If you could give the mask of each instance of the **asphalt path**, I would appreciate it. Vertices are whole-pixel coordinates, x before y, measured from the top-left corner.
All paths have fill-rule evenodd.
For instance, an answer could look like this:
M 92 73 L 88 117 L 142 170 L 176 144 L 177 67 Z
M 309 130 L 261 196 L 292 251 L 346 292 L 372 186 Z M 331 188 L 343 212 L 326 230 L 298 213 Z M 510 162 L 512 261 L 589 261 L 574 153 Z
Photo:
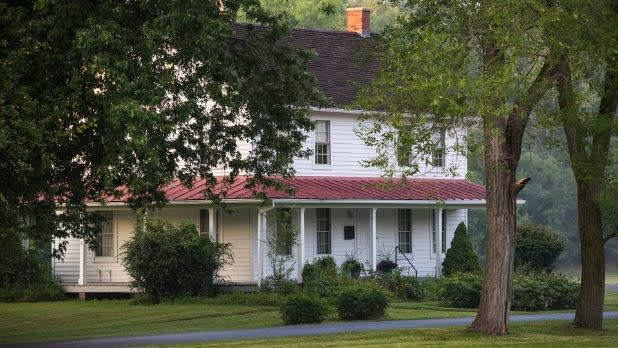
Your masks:
M 456 318 L 379 321 L 368 321 L 322 324 L 272 327 L 268 328 L 233 330 L 194 332 L 144 336 L 110 337 L 39 343 L 34 343 L 11 345 L 11 347 L 20 347 L 24 348 L 43 347 L 51 348 L 60 347 L 115 347 L 201 343 L 224 340 L 236 340 L 287 337 L 301 336 L 322 335 L 360 331 L 373 331 L 399 329 L 421 328 L 458 327 L 467 326 L 473 321 L 473 317 Z M 510 322 L 526 322 L 556 320 L 572 320 L 575 313 L 541 313 L 537 314 L 529 314 L 511 315 Z M 604 318 L 618 318 L 618 311 L 604 312 Z

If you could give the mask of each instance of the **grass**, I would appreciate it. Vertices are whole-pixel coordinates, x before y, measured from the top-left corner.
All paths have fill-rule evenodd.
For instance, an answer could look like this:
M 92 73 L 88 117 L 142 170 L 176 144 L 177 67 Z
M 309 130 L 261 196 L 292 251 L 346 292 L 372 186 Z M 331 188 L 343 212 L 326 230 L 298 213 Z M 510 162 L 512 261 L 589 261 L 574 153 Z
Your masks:
M 506 347 L 512 346 L 523 347 L 615 347 L 618 340 L 618 319 L 604 320 L 604 331 L 594 331 L 569 328 L 566 321 L 552 321 L 514 324 L 510 326 L 510 332 L 508 336 L 500 337 L 491 337 L 469 332 L 461 328 L 413 329 L 366 332 L 358 332 L 341 334 L 270 339 L 234 341 L 209 343 L 208 346 L 227 347 L 345 347 L 407 347 L 412 346 L 435 347 L 493 347 L 497 346 Z M 191 347 L 202 347 L 207 345 L 194 345 Z
M 62 340 L 90 337 L 141 335 L 180 332 L 203 331 L 265 327 L 282 325 L 277 306 L 238 304 L 238 300 L 233 296 L 223 296 L 213 299 L 191 300 L 184 302 L 142 306 L 132 304 L 126 300 L 79 301 L 73 300 L 33 303 L 0 303 L 0 343 L 11 343 Z M 451 308 L 428 302 L 413 302 L 411 303 L 392 303 L 386 314 L 386 320 L 438 318 L 474 316 L 476 310 Z M 618 292 L 607 292 L 605 301 L 607 310 L 618 310 Z M 264 298 L 261 302 L 272 303 L 274 299 Z M 336 320 L 333 312 L 326 322 Z

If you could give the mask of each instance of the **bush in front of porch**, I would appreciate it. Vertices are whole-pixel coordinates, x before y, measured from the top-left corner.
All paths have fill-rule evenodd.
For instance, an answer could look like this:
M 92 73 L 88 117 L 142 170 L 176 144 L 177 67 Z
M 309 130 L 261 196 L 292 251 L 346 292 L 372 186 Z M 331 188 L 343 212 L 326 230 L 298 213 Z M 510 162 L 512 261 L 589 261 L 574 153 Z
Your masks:
M 226 264 L 232 261 L 232 257 L 229 244 L 221 244 L 199 235 L 194 224 L 184 223 L 177 226 L 163 221 L 146 221 L 144 228 L 138 227 L 130 240 L 124 245 L 123 262 L 127 271 L 133 280 L 132 286 L 149 297 L 145 302 L 157 302 L 164 298 L 173 298 L 186 296 L 215 295 L 215 282 L 219 270 Z

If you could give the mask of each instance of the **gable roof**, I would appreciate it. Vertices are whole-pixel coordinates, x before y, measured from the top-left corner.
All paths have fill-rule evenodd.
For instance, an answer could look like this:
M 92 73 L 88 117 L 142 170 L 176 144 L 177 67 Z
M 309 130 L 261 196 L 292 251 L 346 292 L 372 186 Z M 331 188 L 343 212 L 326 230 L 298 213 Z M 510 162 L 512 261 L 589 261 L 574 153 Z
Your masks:
M 354 32 L 300 28 L 293 28 L 289 35 L 281 39 L 281 43 L 289 45 L 295 48 L 313 53 L 313 57 L 308 61 L 307 69 L 315 77 L 317 87 L 328 99 L 327 106 L 342 108 L 355 101 L 361 88 L 368 85 L 376 75 L 379 69 L 378 59 L 372 54 L 376 44 L 376 39 L 369 37 L 365 38 Z M 235 36 L 242 37 L 246 35 L 248 29 L 260 31 L 265 28 L 258 25 L 235 24 Z
M 376 75 L 379 69 L 378 61 L 372 53 L 376 43 L 371 37 L 365 38 L 355 32 L 306 29 L 297 28 L 292 30 L 290 35 L 283 41 L 294 47 L 312 52 L 316 55 L 308 63 L 308 69 L 316 79 L 317 86 L 330 100 L 333 106 L 341 107 L 350 104 L 357 98 L 359 89 L 369 84 Z

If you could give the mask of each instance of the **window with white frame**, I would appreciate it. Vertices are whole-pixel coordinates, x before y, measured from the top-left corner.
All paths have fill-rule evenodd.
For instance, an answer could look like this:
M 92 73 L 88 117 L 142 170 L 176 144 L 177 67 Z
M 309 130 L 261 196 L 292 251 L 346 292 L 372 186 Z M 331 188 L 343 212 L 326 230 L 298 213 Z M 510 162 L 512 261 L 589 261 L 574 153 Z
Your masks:
M 436 235 L 437 225 L 436 214 L 436 210 L 430 210 L 432 231 L 432 253 L 436 254 Z
M 209 236 L 210 232 L 210 213 L 209 209 L 201 209 L 200 212 L 200 226 L 199 231 L 200 235 L 205 236 Z
M 317 208 L 316 211 L 316 219 L 317 247 L 317 254 L 331 254 L 331 213 L 329 208 Z
M 276 251 L 278 255 L 292 255 L 292 246 L 294 242 L 294 228 L 292 220 L 292 216 L 290 208 L 277 208 L 276 211 L 276 232 L 278 236 L 276 239 L 278 243 L 275 245 Z
M 445 145 L 445 131 L 440 131 L 435 133 L 432 138 L 434 148 L 433 146 L 431 157 L 431 163 L 432 167 L 437 168 L 445 168 L 445 156 L 446 152 Z
M 442 219 L 441 234 L 441 252 L 444 253 L 446 252 L 446 235 L 447 215 L 446 210 L 442 210 L 441 219 Z M 435 210 L 433 210 L 431 216 L 432 214 L 432 253 L 436 253 L 436 235 L 438 227 L 438 222 L 436 219 L 436 215 L 437 215 Z
M 324 165 L 330 164 L 330 121 L 320 120 L 316 121 L 315 136 L 315 164 L 319 164 Z
M 95 250 L 95 256 L 102 257 L 114 257 L 114 242 L 113 219 L 113 212 L 101 212 L 101 214 L 104 218 L 95 236 L 97 242 L 97 246 Z
M 446 239 L 446 233 L 447 219 L 447 215 L 446 210 L 443 210 L 442 213 L 442 222 L 441 241 L 441 245 L 442 253 L 446 253 L 446 244 L 447 246 Z
M 411 253 L 412 251 L 411 236 L 412 238 L 411 217 L 411 209 L 398 209 L 398 235 L 399 239 L 398 243 L 400 250 L 404 253 Z

